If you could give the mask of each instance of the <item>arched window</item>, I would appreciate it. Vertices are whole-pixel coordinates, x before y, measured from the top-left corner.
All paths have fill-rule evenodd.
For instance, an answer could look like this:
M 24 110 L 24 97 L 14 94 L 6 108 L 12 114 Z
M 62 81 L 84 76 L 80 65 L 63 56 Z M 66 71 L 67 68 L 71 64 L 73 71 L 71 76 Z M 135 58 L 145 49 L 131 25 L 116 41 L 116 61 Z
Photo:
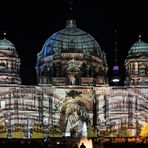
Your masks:
M 139 75 L 145 75 L 146 71 L 145 70 L 145 66 L 144 65 L 140 65 L 139 68 Z

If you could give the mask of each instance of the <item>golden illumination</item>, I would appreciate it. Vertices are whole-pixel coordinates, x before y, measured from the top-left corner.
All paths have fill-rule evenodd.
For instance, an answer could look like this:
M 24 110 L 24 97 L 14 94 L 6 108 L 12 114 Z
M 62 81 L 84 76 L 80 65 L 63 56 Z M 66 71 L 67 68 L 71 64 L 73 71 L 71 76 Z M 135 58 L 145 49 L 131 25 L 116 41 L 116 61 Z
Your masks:
M 86 147 L 87 148 L 93 148 L 93 146 L 92 139 L 82 138 L 79 143 L 78 146 L 79 148 L 83 142 Z
M 148 123 L 144 124 L 141 130 L 140 136 L 145 137 L 147 137 L 148 135 Z

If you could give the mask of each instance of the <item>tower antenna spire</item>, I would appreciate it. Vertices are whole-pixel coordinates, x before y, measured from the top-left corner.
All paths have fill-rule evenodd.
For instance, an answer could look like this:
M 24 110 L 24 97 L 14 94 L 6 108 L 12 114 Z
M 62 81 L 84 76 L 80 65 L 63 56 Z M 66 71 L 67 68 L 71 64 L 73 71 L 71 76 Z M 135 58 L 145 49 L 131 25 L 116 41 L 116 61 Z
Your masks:
M 117 54 L 117 30 L 115 28 L 114 35 L 114 47 L 115 45 L 114 50 L 114 55 L 115 55 L 114 59 L 115 57 L 114 61 L 115 63 L 114 62 L 115 66 L 114 64 L 113 69 L 114 72 L 118 72 L 119 71 L 119 67 L 117 63 L 118 63 Z
M 115 48 L 115 64 L 117 64 L 117 31 L 116 28 L 114 32 L 115 36 L 115 40 L 114 38 L 115 42 L 114 40 Z
M 119 73 L 118 59 L 117 56 L 117 31 L 115 28 L 114 35 L 114 47 L 115 45 L 114 50 L 114 55 L 115 55 L 114 59 L 115 57 L 114 62 L 115 62 L 113 68 L 113 72 L 114 76 L 113 77 L 112 82 L 117 85 L 120 80 Z

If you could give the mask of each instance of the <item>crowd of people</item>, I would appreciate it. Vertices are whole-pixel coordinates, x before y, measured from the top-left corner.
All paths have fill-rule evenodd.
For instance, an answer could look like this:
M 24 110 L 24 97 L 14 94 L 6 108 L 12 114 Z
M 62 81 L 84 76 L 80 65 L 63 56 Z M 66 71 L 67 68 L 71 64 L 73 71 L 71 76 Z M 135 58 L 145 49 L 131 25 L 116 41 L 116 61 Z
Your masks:
M 35 147 L 36 148 L 89 148 L 85 143 L 81 143 L 80 146 L 78 144 L 74 144 L 77 142 L 73 140 L 75 139 L 71 139 L 68 141 L 67 139 L 59 142 L 58 144 L 57 139 L 52 139 L 48 140 L 42 139 L 33 139 L 35 140 L 27 139 L 0 139 L 0 148 L 14 147 L 17 148 L 31 148 Z M 103 143 L 103 148 L 124 148 L 128 147 L 133 148 L 137 148 L 141 147 L 144 148 L 148 148 L 148 143 L 131 143 L 125 142 L 121 143 L 117 143 L 105 142 L 107 143 Z M 97 148 L 99 147 L 99 143 L 94 143 L 93 146 L 93 148 Z
M 80 146 L 80 148 L 86 148 L 86 147 L 83 142 Z M 76 145 L 75 143 L 74 148 L 79 148 L 77 143 Z
M 35 139 L 37 140 L 21 139 L 1 139 L 0 142 L 0 147 L 3 148 L 12 147 L 14 146 L 16 148 L 34 148 L 32 147 L 39 148 L 86 148 L 85 144 L 83 143 L 82 142 L 80 146 L 77 145 L 79 144 L 75 144 L 75 146 L 72 142 L 70 143 L 57 143 L 54 141 L 48 141 L 37 139 L 39 140 Z

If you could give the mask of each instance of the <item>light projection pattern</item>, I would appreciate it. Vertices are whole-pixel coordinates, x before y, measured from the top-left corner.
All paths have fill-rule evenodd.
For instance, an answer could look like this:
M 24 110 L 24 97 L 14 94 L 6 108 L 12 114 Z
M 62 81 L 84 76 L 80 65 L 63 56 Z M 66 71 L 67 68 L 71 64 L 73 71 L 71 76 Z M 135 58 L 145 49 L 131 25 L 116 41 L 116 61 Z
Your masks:
M 127 89 L 123 88 L 121 89 L 112 89 L 105 92 L 105 94 L 99 95 L 97 104 L 98 106 L 97 114 L 98 114 L 97 118 L 97 122 L 99 133 L 98 132 L 99 135 L 103 134 L 105 136 L 115 136 L 117 137 L 119 135 L 124 137 L 129 136 L 138 136 L 140 133 L 140 128 L 143 124 L 147 123 L 147 112 L 148 108 L 147 103 L 148 103 L 147 96 L 147 89 L 141 88 L 129 88 Z
M 5 139 L 7 135 L 8 138 L 16 138 L 14 137 L 23 138 L 31 138 L 32 132 L 43 133 L 43 129 L 44 130 L 42 125 L 46 126 L 50 124 L 51 126 L 52 114 L 52 104 L 50 91 L 39 87 L 32 87 L 28 88 L 24 87 L 16 87 L 8 88 L 10 87 L 5 87 L 5 91 L 1 92 L 0 93 L 0 137 L 3 137 L 3 135 Z M 47 122 L 44 122 L 43 118 L 43 116 L 45 120 L 45 116 Z M 8 132 L 7 133 L 7 134 L 4 133 Z

